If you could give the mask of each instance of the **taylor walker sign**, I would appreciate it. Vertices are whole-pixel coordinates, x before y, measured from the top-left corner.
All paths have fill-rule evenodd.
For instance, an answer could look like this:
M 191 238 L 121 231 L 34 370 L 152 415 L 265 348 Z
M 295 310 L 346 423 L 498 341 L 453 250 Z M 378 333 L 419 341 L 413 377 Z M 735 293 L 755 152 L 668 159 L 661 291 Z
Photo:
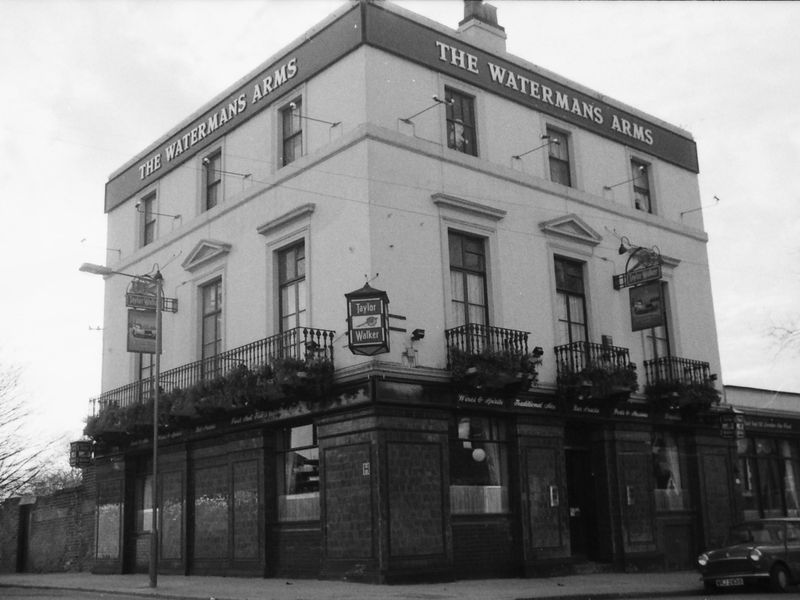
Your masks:
M 363 288 L 346 294 L 349 347 L 354 354 L 365 355 L 372 355 L 389 352 L 388 297 L 384 291 L 377 290 L 365 284 Z

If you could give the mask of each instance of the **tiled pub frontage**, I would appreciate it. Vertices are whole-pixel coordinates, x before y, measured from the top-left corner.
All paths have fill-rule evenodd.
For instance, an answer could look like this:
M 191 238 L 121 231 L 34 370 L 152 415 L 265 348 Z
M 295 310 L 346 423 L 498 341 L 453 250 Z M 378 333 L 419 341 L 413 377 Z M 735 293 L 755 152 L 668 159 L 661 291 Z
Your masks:
M 736 463 L 736 442 L 721 434 L 721 410 L 692 411 L 659 407 L 643 395 L 576 396 L 573 387 L 549 389 L 534 386 L 486 397 L 455 390 L 451 375 L 436 369 L 409 369 L 375 360 L 345 374 L 319 395 L 261 400 L 209 418 L 163 424 L 159 442 L 159 567 L 163 573 L 343 578 L 377 582 L 503 576 L 534 576 L 570 572 L 582 565 L 618 570 L 691 568 L 697 549 L 718 538 L 735 516 L 739 500 L 731 487 Z M 98 495 L 96 572 L 146 572 L 149 561 L 152 469 L 151 447 L 146 434 L 100 442 L 95 463 Z

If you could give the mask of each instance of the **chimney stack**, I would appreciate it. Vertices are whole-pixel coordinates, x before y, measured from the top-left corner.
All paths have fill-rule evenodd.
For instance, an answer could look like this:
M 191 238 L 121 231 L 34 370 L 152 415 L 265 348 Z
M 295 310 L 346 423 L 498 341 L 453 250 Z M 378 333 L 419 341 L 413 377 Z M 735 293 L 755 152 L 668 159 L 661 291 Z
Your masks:
M 487 50 L 506 52 L 506 37 L 505 30 L 497 23 L 497 7 L 490 5 L 484 4 L 482 0 L 464 0 L 464 18 L 459 24 L 458 32 L 468 41 Z

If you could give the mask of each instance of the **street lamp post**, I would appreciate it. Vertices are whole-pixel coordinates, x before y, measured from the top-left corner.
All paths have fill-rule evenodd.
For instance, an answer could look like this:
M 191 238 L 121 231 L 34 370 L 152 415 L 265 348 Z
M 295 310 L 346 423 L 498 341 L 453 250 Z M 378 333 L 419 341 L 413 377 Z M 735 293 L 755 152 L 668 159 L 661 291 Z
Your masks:
M 160 358 L 162 339 L 163 277 L 158 269 L 154 275 L 139 276 L 117 271 L 105 266 L 88 263 L 83 263 L 79 269 L 80 271 L 99 275 L 107 276 L 116 274 L 137 279 L 143 279 L 154 283 L 156 288 L 156 312 L 155 347 L 153 385 L 153 400 L 152 465 L 151 504 L 152 510 L 150 554 L 149 563 L 149 573 L 150 587 L 157 588 L 158 567 L 158 430 L 160 367 Z

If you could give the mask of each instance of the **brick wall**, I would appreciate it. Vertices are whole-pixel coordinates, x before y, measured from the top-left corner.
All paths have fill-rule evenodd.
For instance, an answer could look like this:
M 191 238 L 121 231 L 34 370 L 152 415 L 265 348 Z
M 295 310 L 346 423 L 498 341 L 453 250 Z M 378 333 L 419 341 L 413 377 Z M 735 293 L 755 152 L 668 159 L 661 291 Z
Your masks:
M 84 471 L 84 483 L 78 487 L 57 492 L 49 496 L 36 498 L 34 503 L 19 507 L 19 499 L 12 499 L 4 502 L 0 511 L 0 572 L 15 572 L 21 564 L 27 572 L 47 572 L 86 571 L 92 568 L 94 555 L 95 497 L 94 475 L 91 469 Z M 18 557 L 20 519 L 21 515 L 28 518 L 27 543 L 22 545 L 27 548 L 26 556 Z
M 10 498 L 0 504 L 0 573 L 10 573 L 17 571 L 17 553 L 19 521 L 19 498 Z

